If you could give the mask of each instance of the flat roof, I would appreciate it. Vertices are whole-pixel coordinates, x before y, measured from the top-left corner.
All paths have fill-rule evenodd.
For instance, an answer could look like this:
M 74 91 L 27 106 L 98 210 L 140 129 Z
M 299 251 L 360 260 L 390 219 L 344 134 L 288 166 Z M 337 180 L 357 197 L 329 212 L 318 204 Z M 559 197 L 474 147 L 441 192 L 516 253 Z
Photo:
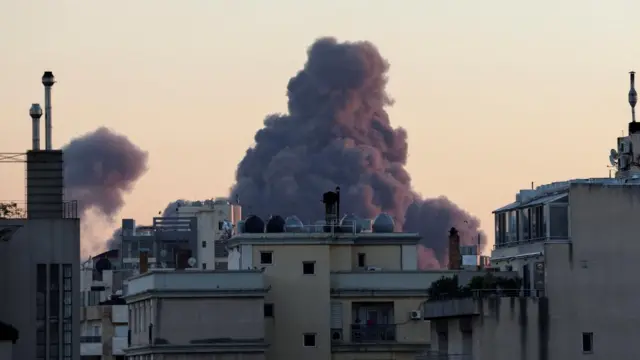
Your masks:
M 128 280 L 127 292 L 124 297 L 128 302 L 133 301 L 137 298 L 150 296 L 171 297 L 209 297 L 232 296 L 263 296 L 269 289 L 265 284 L 262 270 L 196 270 L 152 269 L 146 273 L 135 276 Z
M 231 238 L 228 242 L 228 247 L 236 247 L 243 244 L 252 245 L 360 245 L 417 245 L 421 238 L 420 234 L 414 233 L 395 232 L 393 233 L 371 233 L 367 232 L 359 233 L 324 233 L 320 232 L 316 233 L 298 232 L 284 232 L 280 233 L 240 233 Z

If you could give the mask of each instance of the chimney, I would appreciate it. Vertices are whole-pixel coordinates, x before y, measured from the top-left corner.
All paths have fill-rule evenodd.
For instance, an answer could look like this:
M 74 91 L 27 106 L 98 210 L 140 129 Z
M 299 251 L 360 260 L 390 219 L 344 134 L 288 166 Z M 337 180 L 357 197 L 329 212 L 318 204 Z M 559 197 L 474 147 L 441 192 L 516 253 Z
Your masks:
M 457 270 L 461 269 L 461 260 L 462 260 L 460 252 L 460 239 L 459 234 L 456 228 L 452 227 L 449 232 L 449 260 L 448 269 L 453 270 Z
M 140 251 L 139 256 L 139 264 L 140 274 L 143 274 L 148 272 L 148 252 L 146 251 Z
M 36 151 L 40 150 L 40 119 L 43 113 L 42 109 L 39 104 L 35 103 L 31 105 L 30 111 L 30 116 L 32 120 L 32 150 Z
M 629 135 L 634 134 L 640 132 L 640 123 L 636 123 L 635 108 L 637 101 L 637 96 L 638 98 L 637 92 L 635 89 L 635 72 L 631 70 L 630 75 L 630 89 L 628 95 L 628 102 L 631 107 L 632 115 L 632 119 L 629 125 Z
M 52 118 L 51 114 L 52 110 L 51 101 L 51 89 L 55 82 L 55 77 L 51 71 L 46 71 L 42 77 L 42 83 L 45 88 L 45 150 L 52 150 Z

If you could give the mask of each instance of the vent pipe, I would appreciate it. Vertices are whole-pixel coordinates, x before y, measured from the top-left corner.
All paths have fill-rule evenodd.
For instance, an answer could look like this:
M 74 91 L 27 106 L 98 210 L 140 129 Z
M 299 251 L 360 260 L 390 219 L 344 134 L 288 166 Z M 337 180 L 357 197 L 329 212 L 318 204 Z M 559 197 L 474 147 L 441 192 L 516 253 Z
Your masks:
M 46 71 L 42 77 L 42 83 L 45 88 L 45 150 L 52 150 L 52 119 L 51 92 L 52 87 L 55 83 L 55 77 L 51 71 Z
M 460 237 L 458 232 L 456 228 L 452 227 L 449 232 L 449 261 L 448 268 L 451 270 L 458 270 L 462 268 L 462 259 L 460 251 Z
M 36 151 L 40 150 L 40 119 L 43 113 L 42 109 L 40 105 L 34 102 L 31 107 L 29 112 L 32 120 L 32 150 Z

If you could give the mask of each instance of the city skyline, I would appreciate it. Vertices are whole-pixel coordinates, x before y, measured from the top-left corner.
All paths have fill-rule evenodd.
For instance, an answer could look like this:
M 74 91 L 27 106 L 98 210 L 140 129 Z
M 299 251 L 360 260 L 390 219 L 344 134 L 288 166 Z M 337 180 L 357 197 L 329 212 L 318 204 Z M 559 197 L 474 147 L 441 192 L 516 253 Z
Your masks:
M 528 8 L 500 2 L 462 6 L 425 4 L 411 1 L 401 8 L 385 2 L 372 9 L 363 2 L 333 3 L 305 7 L 286 0 L 270 7 L 261 2 L 223 6 L 221 2 L 197 2 L 179 5 L 155 1 L 152 10 L 143 2 L 128 5 L 127 10 L 69 1 L 55 5 L 5 4 L 0 18 L 4 33 L 15 34 L 8 44 L 10 56 L 0 59 L 0 66 L 10 70 L 0 87 L 0 114 L 8 138 L 3 139 L 2 152 L 22 152 L 30 146 L 29 105 L 43 100 L 39 78 L 43 70 L 53 70 L 60 83 L 54 88 L 54 147 L 60 147 L 73 138 L 104 125 L 126 136 L 150 154 L 149 172 L 137 183 L 119 217 L 133 217 L 144 223 L 170 202 L 179 198 L 200 199 L 227 194 L 237 165 L 267 113 L 286 111 L 285 85 L 289 78 L 304 62 L 307 48 L 318 36 L 334 36 L 342 41 L 370 40 L 391 64 L 388 91 L 397 103 L 388 109 L 393 126 L 404 126 L 409 134 L 409 170 L 416 190 L 429 197 L 444 195 L 482 220 L 483 229 L 493 241 L 492 210 L 510 201 L 517 189 L 572 177 L 607 177 L 608 149 L 615 146 L 610 140 L 626 127 L 631 115 L 626 99 L 628 76 L 640 51 L 627 44 L 625 35 L 634 32 L 633 3 L 584 4 L 571 1 L 561 4 L 542 2 Z M 16 165 L 3 164 L 0 168 L 4 181 L 0 200 L 24 199 L 23 169 Z M 370 19 L 356 17 L 365 8 Z M 109 236 L 109 225 L 97 232 Z M 207 154 L 217 154 L 215 164 Z M 393 31 L 385 31 L 385 19 Z M 222 40 L 211 35 L 224 33 Z

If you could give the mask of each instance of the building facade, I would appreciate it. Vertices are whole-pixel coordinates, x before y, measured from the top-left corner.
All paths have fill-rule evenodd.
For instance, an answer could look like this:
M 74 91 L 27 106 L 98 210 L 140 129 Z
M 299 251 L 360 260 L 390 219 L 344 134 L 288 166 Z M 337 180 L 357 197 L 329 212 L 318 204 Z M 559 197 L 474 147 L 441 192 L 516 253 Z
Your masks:
M 263 272 L 255 270 L 234 271 L 154 269 L 130 279 L 126 299 L 129 311 L 130 325 L 129 345 L 126 350 L 127 358 L 136 360 L 151 359 L 169 360 L 188 359 L 198 360 L 211 359 L 234 360 L 239 359 L 258 360 L 265 359 L 265 351 L 268 347 L 265 337 L 264 296 L 270 290 L 265 283 Z
M 81 309 L 80 324 L 81 333 L 80 342 L 80 350 L 82 359 L 89 360 L 125 360 L 124 350 L 127 346 L 128 332 L 128 308 L 123 300 L 118 301 L 114 300 L 107 300 L 100 305 L 92 306 L 86 306 Z
M 231 269 L 263 269 L 266 284 L 270 289 L 265 298 L 266 335 L 269 346 L 265 357 L 270 360 L 283 359 L 414 359 L 417 354 L 429 348 L 428 322 L 423 320 L 421 310 L 429 284 L 443 275 L 440 271 L 423 272 L 418 270 L 416 245 L 419 240 L 418 234 L 394 233 L 392 225 L 386 232 L 375 232 L 376 224 L 374 220 L 374 232 L 358 229 L 348 230 L 349 226 L 321 225 L 308 227 L 292 224 L 279 231 L 268 222 L 263 233 L 249 217 L 244 224 L 244 231 L 229 240 Z

